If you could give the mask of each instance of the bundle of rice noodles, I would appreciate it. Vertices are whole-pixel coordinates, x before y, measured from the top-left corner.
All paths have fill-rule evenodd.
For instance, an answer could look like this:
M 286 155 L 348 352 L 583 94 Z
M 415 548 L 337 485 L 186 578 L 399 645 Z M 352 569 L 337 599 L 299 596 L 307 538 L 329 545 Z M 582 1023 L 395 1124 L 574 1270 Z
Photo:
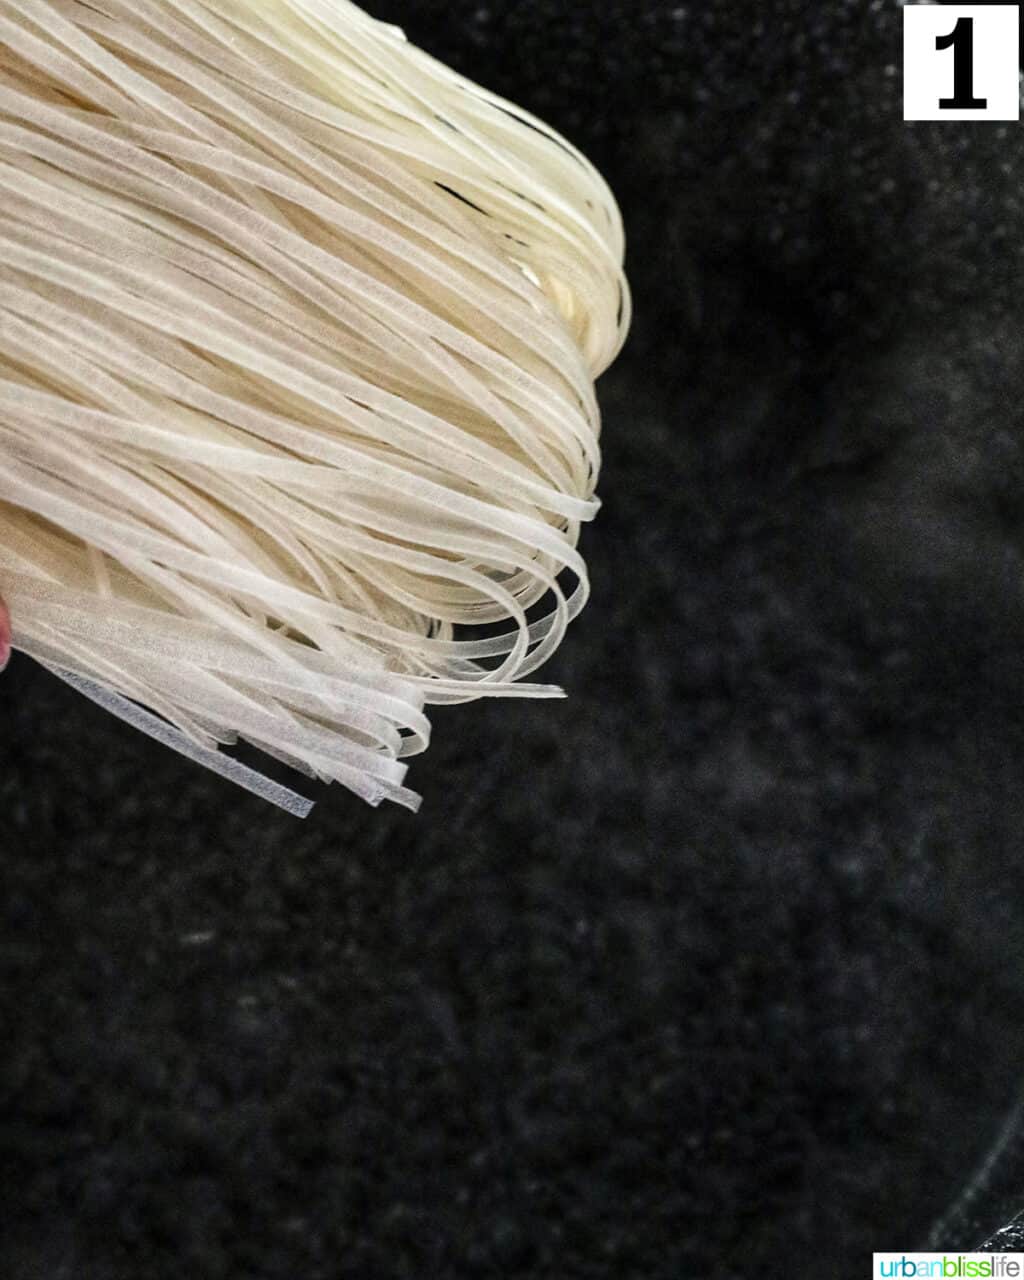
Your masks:
M 10 611 L 13 644 L 117 715 L 298 814 L 310 803 L 219 750 L 240 738 L 315 779 L 339 781 L 373 805 L 386 798 L 416 808 L 418 797 L 404 786 L 405 759 L 428 745 L 424 706 L 498 696 L 553 697 L 559 690 L 526 680 L 552 653 L 587 599 L 587 570 L 576 549 L 580 524 L 595 515 L 599 420 L 593 381 L 619 352 L 629 321 L 621 219 L 604 181 L 576 150 L 540 122 L 452 72 L 344 0 L 0 0 L 0 591 Z

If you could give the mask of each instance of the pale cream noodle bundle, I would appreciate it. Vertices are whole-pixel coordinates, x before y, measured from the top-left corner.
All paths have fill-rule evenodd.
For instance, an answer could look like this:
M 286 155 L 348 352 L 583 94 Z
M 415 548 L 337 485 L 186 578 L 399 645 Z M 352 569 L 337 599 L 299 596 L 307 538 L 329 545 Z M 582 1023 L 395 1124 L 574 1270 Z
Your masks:
M 310 803 L 217 749 L 240 738 L 313 777 L 341 782 L 369 802 L 419 803 L 403 783 L 406 759 L 429 742 L 424 706 L 494 696 L 554 696 L 559 690 L 523 681 L 549 657 L 588 596 L 586 567 L 576 549 L 580 524 L 595 515 L 599 420 L 593 381 L 619 351 L 630 319 L 621 218 L 604 181 L 578 152 L 543 124 L 452 72 L 344 0 L 0 0 L 0 592 L 10 608 L 14 644 L 119 716 L 297 814 Z

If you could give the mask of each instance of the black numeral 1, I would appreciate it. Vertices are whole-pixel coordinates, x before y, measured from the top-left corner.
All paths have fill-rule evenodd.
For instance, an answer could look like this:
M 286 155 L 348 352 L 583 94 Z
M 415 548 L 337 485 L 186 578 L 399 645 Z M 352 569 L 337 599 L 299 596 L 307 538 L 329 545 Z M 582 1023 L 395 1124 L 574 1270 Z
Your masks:
M 936 38 L 936 49 L 940 51 L 954 46 L 954 97 L 939 99 L 939 107 L 945 109 L 983 109 L 987 107 L 987 98 L 976 98 L 973 91 L 974 57 L 974 19 L 961 17 L 949 35 Z

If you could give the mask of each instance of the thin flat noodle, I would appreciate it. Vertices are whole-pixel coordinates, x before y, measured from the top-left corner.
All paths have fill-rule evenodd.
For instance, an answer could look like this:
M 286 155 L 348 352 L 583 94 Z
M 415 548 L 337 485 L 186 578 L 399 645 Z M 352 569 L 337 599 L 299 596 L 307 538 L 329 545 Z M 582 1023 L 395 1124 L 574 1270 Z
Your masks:
M 187 758 L 191 759 L 296 817 L 306 818 L 314 806 L 314 802 L 250 769 L 234 759 L 216 751 L 205 750 L 172 726 L 112 691 L 69 672 L 43 663 L 51 672 L 101 707 L 160 742 L 171 747 Z
M 581 154 L 540 122 L 447 69 L 344 0 L 0 0 L 0 592 L 11 610 L 13 643 L 118 717 L 295 814 L 310 804 L 219 750 L 241 738 L 314 779 L 340 782 L 374 805 L 385 799 L 416 808 L 403 763 L 430 742 L 425 706 L 491 697 L 560 697 L 561 690 L 525 680 L 553 653 L 590 593 L 586 567 L 576 548 L 581 523 L 595 516 L 600 422 L 593 382 L 622 348 L 630 313 L 621 218 L 606 184 Z

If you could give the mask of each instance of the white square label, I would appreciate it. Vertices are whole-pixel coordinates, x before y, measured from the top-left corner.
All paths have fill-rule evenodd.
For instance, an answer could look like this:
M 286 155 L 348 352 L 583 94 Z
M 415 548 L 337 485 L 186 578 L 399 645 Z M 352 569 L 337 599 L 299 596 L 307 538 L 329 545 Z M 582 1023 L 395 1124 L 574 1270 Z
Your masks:
M 908 4 L 904 8 L 904 120 L 1020 120 L 1019 57 L 1019 5 Z

